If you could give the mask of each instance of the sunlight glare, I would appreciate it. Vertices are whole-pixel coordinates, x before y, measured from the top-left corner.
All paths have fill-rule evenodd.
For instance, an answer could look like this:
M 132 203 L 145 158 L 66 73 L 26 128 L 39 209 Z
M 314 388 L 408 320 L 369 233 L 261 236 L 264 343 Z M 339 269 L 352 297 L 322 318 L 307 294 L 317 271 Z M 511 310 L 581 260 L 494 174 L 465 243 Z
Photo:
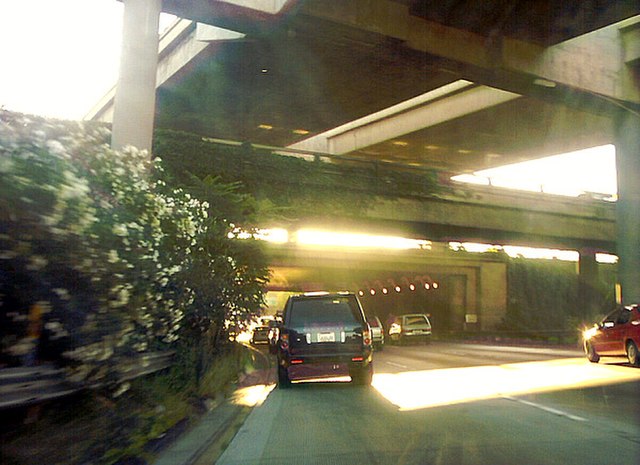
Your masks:
M 518 257 L 543 259 L 557 259 L 565 261 L 571 261 L 576 262 L 580 259 L 578 251 L 518 246 L 501 245 L 489 244 L 464 242 L 449 242 L 449 247 L 453 250 L 458 251 L 463 250 L 469 252 L 476 253 L 495 252 L 502 251 L 512 258 Z
M 255 239 L 261 240 L 274 243 L 287 243 L 289 239 L 289 234 L 287 230 L 282 228 L 272 228 L 268 229 L 259 229 L 255 235 L 254 234 Z
M 611 264 L 615 264 L 618 262 L 618 258 L 616 255 L 601 253 L 596 253 L 596 260 L 598 263 Z
M 232 398 L 232 402 L 237 405 L 252 407 L 258 406 L 262 404 L 269 394 L 274 388 L 276 384 L 263 385 L 265 384 L 261 384 L 238 389 L 234 394 Z
M 385 373 L 375 374 L 372 383 L 375 389 L 390 402 L 404 411 L 519 395 L 598 386 L 640 380 L 640 371 L 621 366 L 589 363 L 584 358 L 571 358 L 539 362 L 531 362 L 489 366 L 483 366 L 408 372 L 393 374 Z
M 307 229 L 302 229 L 297 232 L 296 237 L 296 242 L 303 245 L 345 247 L 381 248 L 396 249 L 429 249 L 431 245 L 431 241 L 404 238 L 393 236 L 381 236 L 364 234 L 344 233 Z

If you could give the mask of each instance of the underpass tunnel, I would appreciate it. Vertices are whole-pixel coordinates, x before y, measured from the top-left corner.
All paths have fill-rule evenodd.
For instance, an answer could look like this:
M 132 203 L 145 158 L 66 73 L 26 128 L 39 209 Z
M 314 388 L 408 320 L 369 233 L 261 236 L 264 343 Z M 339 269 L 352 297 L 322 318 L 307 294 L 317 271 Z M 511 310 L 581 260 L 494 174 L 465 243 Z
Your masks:
M 293 293 L 319 291 L 349 291 L 357 294 L 367 315 L 376 316 L 385 324 L 389 317 L 415 313 L 429 314 L 433 327 L 434 334 L 458 333 L 481 330 L 482 313 L 486 314 L 485 322 L 489 325 L 501 318 L 506 310 L 506 265 L 496 266 L 492 272 L 484 270 L 485 274 L 493 273 L 493 278 L 486 281 L 498 283 L 488 292 L 480 287 L 483 266 L 476 260 L 454 266 L 432 265 L 425 264 L 411 269 L 399 263 L 395 267 L 381 268 L 360 266 L 356 269 L 352 268 L 305 266 L 277 266 L 272 268 L 272 277 L 266 299 L 268 306 L 265 313 L 274 314 L 282 310 L 287 297 Z M 495 295 L 499 295 L 501 302 L 495 303 Z M 496 306 L 500 312 L 496 318 Z M 486 265 L 495 265 L 494 260 Z

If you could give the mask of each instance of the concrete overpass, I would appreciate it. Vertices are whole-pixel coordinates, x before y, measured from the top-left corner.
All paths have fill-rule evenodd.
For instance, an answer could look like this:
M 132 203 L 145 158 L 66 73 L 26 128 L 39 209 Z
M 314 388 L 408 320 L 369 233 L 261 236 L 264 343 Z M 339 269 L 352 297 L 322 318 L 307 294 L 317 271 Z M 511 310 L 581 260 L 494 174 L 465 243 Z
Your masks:
M 367 227 L 375 230 L 443 242 L 450 241 L 475 242 L 509 245 L 524 245 L 535 247 L 569 249 L 591 254 L 599 252 L 616 254 L 615 227 L 615 203 L 594 199 L 570 198 L 553 195 L 521 192 L 504 189 L 460 186 L 450 192 L 424 198 L 385 199 L 378 197 L 362 215 L 351 219 L 336 217 L 331 219 L 331 226 L 355 230 Z M 314 221 L 313 215 L 304 215 L 301 221 L 306 225 L 322 226 L 323 220 Z
M 153 31 L 153 20 L 160 9 L 245 34 L 241 41 L 218 41 L 206 47 L 202 63 L 193 62 L 159 93 L 158 124 L 165 125 L 171 118 L 175 127 L 214 131 L 214 136 L 284 146 L 315 142 L 326 143 L 326 151 L 401 162 L 462 172 L 522 159 L 612 142 L 617 146 L 619 198 L 617 224 L 617 249 L 621 259 L 621 278 L 628 300 L 640 300 L 640 285 L 634 277 L 640 264 L 640 156 L 640 139 L 638 69 L 640 65 L 638 38 L 640 5 L 632 1 L 606 2 L 536 2 L 532 5 L 515 2 L 484 2 L 481 8 L 473 2 L 374 1 L 370 0 L 283 2 L 126 0 L 125 43 L 150 43 L 136 52 L 125 48 L 122 68 L 134 70 L 120 79 L 121 117 L 116 103 L 114 122 L 115 145 L 140 140 L 127 135 L 134 128 L 144 128 L 155 102 L 153 80 L 139 68 L 156 71 L 154 44 L 143 32 Z M 127 90 L 145 82 L 147 99 L 127 97 Z

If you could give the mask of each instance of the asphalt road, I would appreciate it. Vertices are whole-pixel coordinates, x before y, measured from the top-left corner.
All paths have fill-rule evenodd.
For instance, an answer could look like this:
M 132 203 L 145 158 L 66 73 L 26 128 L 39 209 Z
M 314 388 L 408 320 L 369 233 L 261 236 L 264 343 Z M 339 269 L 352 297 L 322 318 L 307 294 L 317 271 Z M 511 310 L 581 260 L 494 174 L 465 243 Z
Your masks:
M 636 465 L 640 463 L 640 370 L 612 360 L 592 365 L 577 351 L 525 349 L 442 343 L 434 343 L 426 346 L 388 347 L 374 356 L 374 386 L 366 389 L 343 382 L 301 383 L 288 390 L 274 389 L 260 406 L 256 406 L 218 461 L 217 465 L 284 464 L 383 464 L 504 465 L 525 464 Z

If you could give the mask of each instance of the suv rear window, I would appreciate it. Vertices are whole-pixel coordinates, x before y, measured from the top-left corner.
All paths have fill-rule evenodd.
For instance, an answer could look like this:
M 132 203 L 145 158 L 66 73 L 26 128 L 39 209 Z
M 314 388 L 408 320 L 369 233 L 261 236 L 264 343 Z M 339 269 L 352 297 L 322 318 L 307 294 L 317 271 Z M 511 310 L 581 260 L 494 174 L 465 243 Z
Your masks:
M 339 325 L 343 326 L 348 325 L 359 324 L 359 319 L 357 316 L 359 311 L 355 299 L 351 299 L 347 297 L 328 297 L 326 298 L 321 298 L 294 300 L 289 310 L 289 322 L 288 326 L 295 329 L 311 326 L 328 325 Z

